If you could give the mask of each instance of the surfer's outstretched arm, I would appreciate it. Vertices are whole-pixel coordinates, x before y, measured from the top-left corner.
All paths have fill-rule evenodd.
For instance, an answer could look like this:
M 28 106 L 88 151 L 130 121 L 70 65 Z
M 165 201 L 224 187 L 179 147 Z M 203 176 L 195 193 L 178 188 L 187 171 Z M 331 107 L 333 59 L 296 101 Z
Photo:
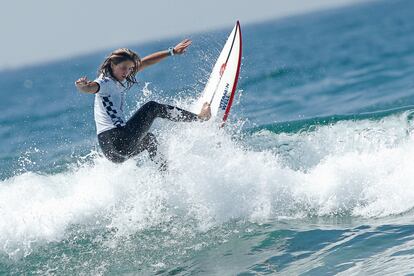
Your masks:
M 82 77 L 76 81 L 75 84 L 78 90 L 81 92 L 95 94 L 99 89 L 99 87 L 98 83 L 91 81 L 89 81 L 86 77 Z
M 174 47 L 167 50 L 156 52 L 145 57 L 141 59 L 141 66 L 139 67 L 139 71 L 141 71 L 147 67 L 151 65 L 155 64 L 159 62 L 165 58 L 171 55 L 178 55 L 183 54 L 190 45 L 191 45 L 192 41 L 188 39 L 185 39 L 179 43 Z

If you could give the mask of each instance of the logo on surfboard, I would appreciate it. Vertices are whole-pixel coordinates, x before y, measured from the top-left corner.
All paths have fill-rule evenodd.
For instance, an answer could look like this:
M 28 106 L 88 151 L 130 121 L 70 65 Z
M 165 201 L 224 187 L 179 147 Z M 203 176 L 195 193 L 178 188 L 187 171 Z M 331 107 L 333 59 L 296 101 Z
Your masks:
M 230 87 L 229 83 L 226 83 L 226 84 L 222 98 L 221 97 L 219 108 L 223 110 L 225 110 L 229 101 L 230 97 L 229 92 L 229 87 Z
M 226 68 L 226 63 L 222 64 L 222 65 L 220 69 L 220 76 L 223 76 L 224 72 Z

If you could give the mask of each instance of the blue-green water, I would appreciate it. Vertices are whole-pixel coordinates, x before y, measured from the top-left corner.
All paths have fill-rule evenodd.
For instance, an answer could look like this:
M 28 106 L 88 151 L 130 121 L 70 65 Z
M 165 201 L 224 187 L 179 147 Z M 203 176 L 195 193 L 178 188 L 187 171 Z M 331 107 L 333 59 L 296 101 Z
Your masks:
M 154 129 L 171 169 L 162 176 L 145 154 L 118 166 L 102 157 L 97 144 L 93 119 L 93 96 L 78 93 L 72 83 L 83 74 L 92 79 L 104 57 L 112 50 L 0 73 L 0 92 L 3 100 L 0 125 L 0 274 L 105 275 L 111 274 L 210 275 L 260 275 L 276 273 L 287 275 L 351 275 L 414 274 L 414 169 L 414 120 L 414 1 L 376 1 L 355 6 L 304 15 L 242 27 L 244 43 L 243 61 L 239 89 L 229 123 L 224 131 L 211 123 L 176 124 L 157 120 Z M 139 75 L 140 84 L 130 91 L 127 100 L 130 115 L 145 101 L 152 100 L 189 107 L 205 85 L 212 66 L 232 26 L 216 32 L 192 35 L 193 45 L 185 56 L 171 58 Z M 126 45 L 143 55 L 168 47 L 181 38 L 140 45 Z

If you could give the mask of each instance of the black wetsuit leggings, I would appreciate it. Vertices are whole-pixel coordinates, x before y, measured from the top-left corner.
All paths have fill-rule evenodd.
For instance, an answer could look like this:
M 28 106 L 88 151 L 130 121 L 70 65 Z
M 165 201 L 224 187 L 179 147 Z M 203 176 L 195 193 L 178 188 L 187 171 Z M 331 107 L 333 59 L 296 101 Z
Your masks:
M 129 158 L 136 155 L 145 150 L 149 152 L 150 157 L 153 161 L 157 153 L 157 141 L 154 135 L 148 131 L 154 121 L 157 117 L 179 122 L 187 122 L 194 121 L 198 119 L 197 115 L 188 111 L 172 106 L 158 103 L 154 101 L 150 101 L 145 104 L 126 122 L 125 126 L 114 128 L 103 132 L 98 135 L 99 144 L 105 156 L 110 160 L 117 163 L 123 162 Z

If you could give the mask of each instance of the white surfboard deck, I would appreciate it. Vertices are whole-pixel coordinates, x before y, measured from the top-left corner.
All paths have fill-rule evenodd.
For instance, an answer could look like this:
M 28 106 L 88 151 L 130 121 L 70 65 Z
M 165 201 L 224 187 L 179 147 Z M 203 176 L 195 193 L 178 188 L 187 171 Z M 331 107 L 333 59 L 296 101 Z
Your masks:
M 195 113 L 199 113 L 202 107 L 203 103 L 208 102 L 211 106 L 212 119 L 220 121 L 223 123 L 227 120 L 233 101 L 237 86 L 239 76 L 242 53 L 242 39 L 240 25 L 238 21 L 229 36 L 213 68 L 211 75 L 199 99 L 196 101 L 191 109 Z

